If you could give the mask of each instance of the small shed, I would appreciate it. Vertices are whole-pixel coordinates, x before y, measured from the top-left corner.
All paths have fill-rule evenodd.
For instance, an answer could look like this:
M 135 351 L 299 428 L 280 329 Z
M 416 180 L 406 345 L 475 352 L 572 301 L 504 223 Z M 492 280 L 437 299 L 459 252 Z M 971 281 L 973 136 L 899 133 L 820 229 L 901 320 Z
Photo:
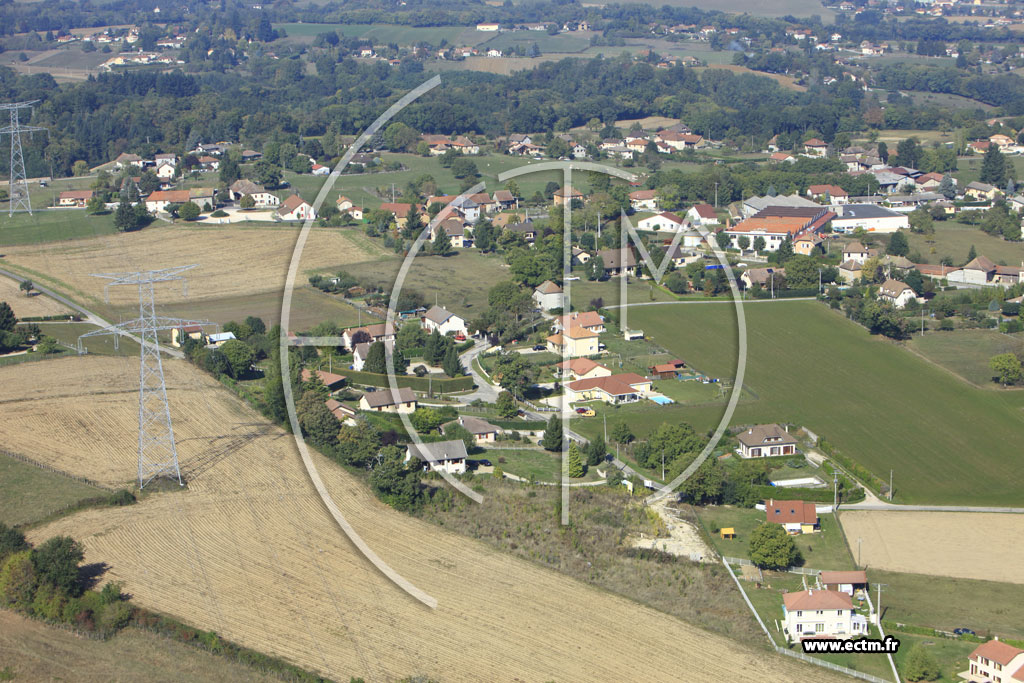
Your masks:
M 723 539 L 736 539 L 737 535 L 733 527 L 727 527 L 720 529 L 720 537 Z

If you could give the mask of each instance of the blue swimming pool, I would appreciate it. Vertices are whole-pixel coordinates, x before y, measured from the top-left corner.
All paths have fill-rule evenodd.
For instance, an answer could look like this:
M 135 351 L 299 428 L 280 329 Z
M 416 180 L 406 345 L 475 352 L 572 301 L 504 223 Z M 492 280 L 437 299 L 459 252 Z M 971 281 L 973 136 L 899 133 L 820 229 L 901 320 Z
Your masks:
M 660 405 L 664 405 L 673 404 L 674 402 L 673 400 L 667 397 L 663 396 L 653 396 L 649 399 Z

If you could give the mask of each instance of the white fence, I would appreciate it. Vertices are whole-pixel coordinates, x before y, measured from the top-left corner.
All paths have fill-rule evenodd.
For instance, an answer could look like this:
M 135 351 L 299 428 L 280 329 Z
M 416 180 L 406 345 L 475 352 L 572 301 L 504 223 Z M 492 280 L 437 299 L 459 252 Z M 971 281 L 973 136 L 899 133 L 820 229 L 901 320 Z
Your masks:
M 780 571 L 813 576 L 818 576 L 823 571 L 818 569 L 802 567 L 797 567 L 793 566 Z M 755 566 L 754 563 L 747 559 L 731 557 L 723 557 L 723 560 L 730 564 L 734 564 L 750 566 Z

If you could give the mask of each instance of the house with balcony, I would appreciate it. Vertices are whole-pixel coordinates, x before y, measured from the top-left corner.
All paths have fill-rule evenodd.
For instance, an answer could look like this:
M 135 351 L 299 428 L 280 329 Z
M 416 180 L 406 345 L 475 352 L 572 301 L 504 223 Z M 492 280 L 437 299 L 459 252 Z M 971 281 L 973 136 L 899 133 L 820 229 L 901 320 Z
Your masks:
M 815 589 L 802 590 L 783 594 L 783 630 L 788 641 L 794 643 L 813 638 L 847 639 L 869 635 L 867 620 L 863 615 L 857 614 L 850 596 L 844 592 Z

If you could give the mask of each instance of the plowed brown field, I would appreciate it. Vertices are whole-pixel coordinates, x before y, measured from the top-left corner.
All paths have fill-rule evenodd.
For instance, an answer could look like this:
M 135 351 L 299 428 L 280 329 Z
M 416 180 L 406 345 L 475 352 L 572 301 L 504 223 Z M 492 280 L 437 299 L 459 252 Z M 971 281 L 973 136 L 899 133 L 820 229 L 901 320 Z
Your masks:
M 316 455 L 324 482 L 348 520 L 379 555 L 413 583 L 438 599 L 439 607 L 432 611 L 397 590 L 358 554 L 326 512 L 305 475 L 291 437 L 264 420 L 211 379 L 181 362 L 166 362 L 183 466 L 191 481 L 187 491 L 153 495 L 132 507 L 85 511 L 31 532 L 32 541 L 67 533 L 85 542 L 87 562 L 108 562 L 107 579 L 121 580 L 137 602 L 218 632 L 232 640 L 343 679 L 353 675 L 376 681 L 423 673 L 445 681 L 754 681 L 837 680 L 831 674 L 703 631 L 660 612 L 592 588 L 395 511 L 378 502 L 356 478 Z M 124 481 L 133 477 L 135 442 L 134 363 L 111 358 L 74 357 L 0 369 L 0 402 L 27 395 L 26 408 L 0 434 L 0 446 L 16 437 L 18 451 L 93 478 Z M 92 412 L 78 415 L 92 402 Z

